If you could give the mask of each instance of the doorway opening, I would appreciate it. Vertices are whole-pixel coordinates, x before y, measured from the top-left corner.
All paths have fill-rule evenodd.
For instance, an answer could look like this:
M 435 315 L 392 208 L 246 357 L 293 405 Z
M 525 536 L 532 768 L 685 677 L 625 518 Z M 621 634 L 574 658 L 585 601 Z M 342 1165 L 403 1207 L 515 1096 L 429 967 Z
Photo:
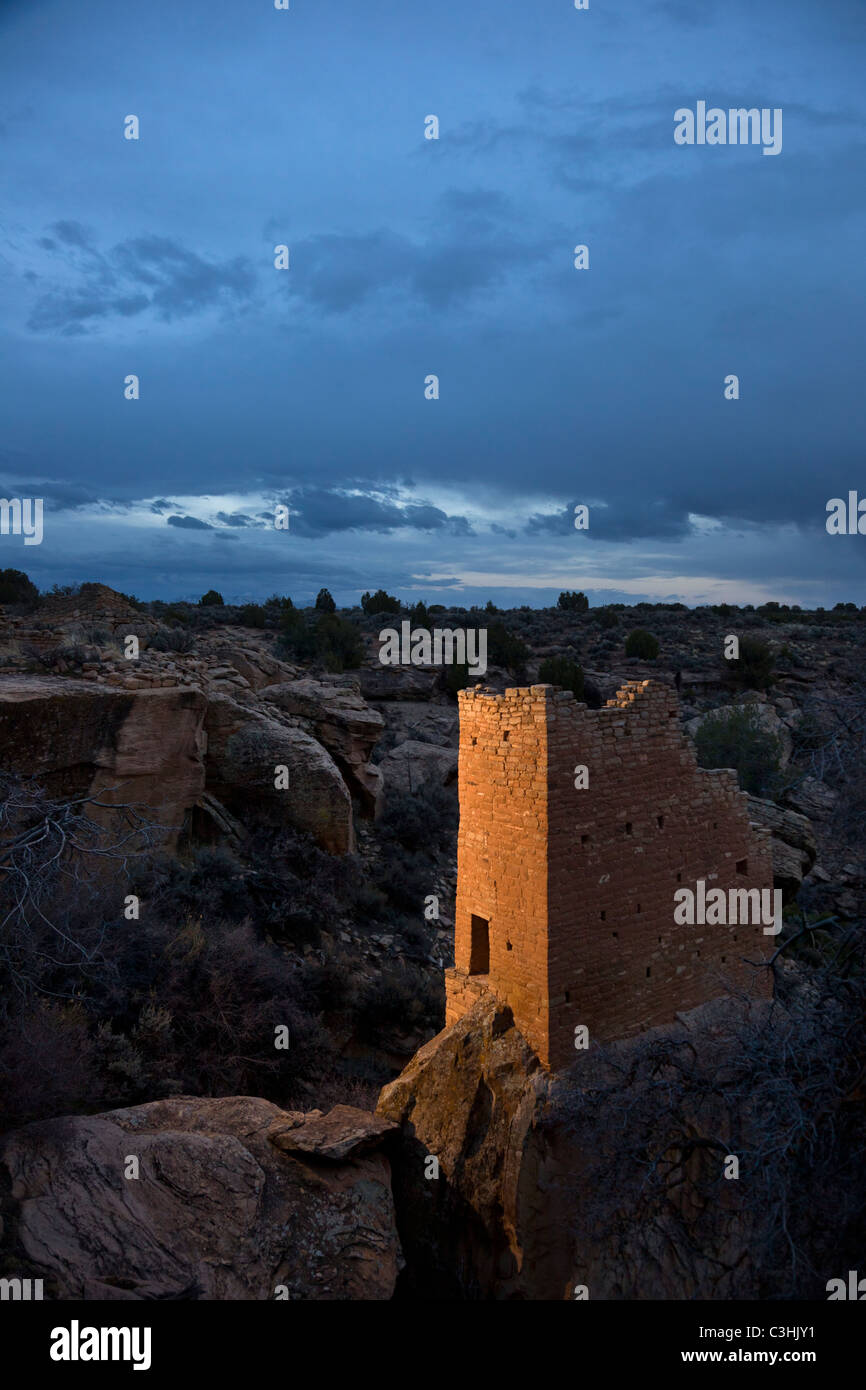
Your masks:
M 489 921 L 472 913 L 471 918 L 471 937 L 469 975 L 474 975 L 478 974 L 486 976 L 489 972 Z

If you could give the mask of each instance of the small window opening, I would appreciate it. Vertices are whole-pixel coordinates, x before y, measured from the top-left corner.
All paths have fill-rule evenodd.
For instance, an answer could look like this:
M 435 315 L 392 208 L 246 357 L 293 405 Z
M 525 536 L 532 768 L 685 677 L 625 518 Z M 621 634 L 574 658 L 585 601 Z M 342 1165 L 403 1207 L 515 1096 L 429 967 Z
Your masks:
M 744 858 L 736 862 L 736 870 L 738 874 L 744 875 L 748 873 L 748 859 Z
M 657 824 L 658 828 L 663 829 L 665 823 L 665 819 L 664 815 L 658 815 L 657 818 Z

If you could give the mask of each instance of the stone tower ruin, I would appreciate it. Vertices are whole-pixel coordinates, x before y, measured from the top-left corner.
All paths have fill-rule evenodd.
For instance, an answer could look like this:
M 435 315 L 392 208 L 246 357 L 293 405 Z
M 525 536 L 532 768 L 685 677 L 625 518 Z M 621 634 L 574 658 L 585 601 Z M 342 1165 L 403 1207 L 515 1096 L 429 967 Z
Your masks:
M 493 693 L 481 687 L 460 692 L 458 883 L 455 928 L 455 967 L 446 972 L 447 1024 L 454 1022 L 487 990 L 511 1006 L 516 1024 L 546 1066 L 557 1070 L 575 1060 L 575 1026 L 587 1025 L 591 1041 L 612 1040 L 675 1021 L 676 1014 L 736 989 L 765 997 L 770 991 L 769 971 L 744 963 L 763 959 L 775 943 L 760 925 L 676 925 L 674 892 L 679 888 L 766 889 L 773 887 L 769 831 L 750 824 L 746 800 L 732 771 L 699 769 L 691 743 L 680 731 L 676 693 L 658 681 L 631 681 L 602 709 L 590 710 L 570 693 L 545 684 Z M 588 769 L 588 787 L 575 789 L 576 767 Z

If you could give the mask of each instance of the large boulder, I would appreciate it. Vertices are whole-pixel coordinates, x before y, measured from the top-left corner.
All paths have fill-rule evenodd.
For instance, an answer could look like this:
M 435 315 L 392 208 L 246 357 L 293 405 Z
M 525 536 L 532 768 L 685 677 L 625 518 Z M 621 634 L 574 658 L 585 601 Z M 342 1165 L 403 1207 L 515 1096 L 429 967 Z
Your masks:
M 810 822 L 806 817 L 794 811 L 783 808 L 773 802 L 748 795 L 748 808 L 750 821 L 770 830 L 774 885 L 782 890 L 787 901 L 795 897 L 802 881 L 814 865 L 817 855 L 817 845 Z
M 441 704 L 417 701 L 393 701 L 387 703 L 383 702 L 382 712 L 389 733 L 397 744 L 410 740 L 435 744 L 444 747 L 457 747 L 459 736 L 459 716 L 454 704 Z
M 357 673 L 360 692 L 364 699 L 369 701 L 392 700 L 429 700 L 443 688 L 443 668 L 404 666 L 390 666 L 377 664 L 361 667 Z
M 255 647 L 247 647 L 226 643 L 216 645 L 213 650 L 214 658 L 230 667 L 246 680 L 253 691 L 260 691 L 276 682 L 292 679 L 296 672 L 296 668 Z
M 747 1101 L 712 1084 L 723 1067 L 732 1065 L 756 1028 L 766 1042 L 769 1026 L 784 1027 L 783 1012 L 768 1001 L 717 1000 L 679 1016 L 675 1024 L 608 1045 L 576 1052 L 573 1068 L 548 1074 L 514 1024 L 511 1010 L 489 992 L 467 1013 L 421 1048 L 400 1076 L 381 1091 L 377 1114 L 400 1125 L 400 1139 L 392 1151 L 397 1217 L 407 1264 L 406 1291 L 421 1299 L 573 1300 L 577 1284 L 586 1286 L 592 1299 L 683 1299 L 755 1296 L 758 1275 L 752 1262 L 753 1229 L 732 1183 L 724 1184 L 706 1213 L 696 1208 L 689 1182 L 673 1182 L 647 1226 L 633 1214 L 643 1185 L 651 1185 L 647 1147 L 665 1152 L 667 1134 L 678 1143 L 685 1128 L 699 1154 L 717 1144 L 757 1146 L 762 1115 L 750 1115 Z M 687 1058 L 694 1064 L 695 1082 L 684 1068 L 681 1101 L 659 1106 L 658 1086 L 677 1088 L 678 1070 L 670 1060 Z M 625 1197 L 618 1186 L 625 1172 L 633 1192 Z
M 289 825 L 312 834 L 322 847 L 334 853 L 348 853 L 354 846 L 351 797 L 348 788 L 330 754 L 313 737 L 275 712 L 273 717 L 241 705 L 224 694 L 213 697 L 207 708 L 206 727 L 208 739 L 207 790 L 245 824 Z M 280 789 L 275 785 L 278 767 L 287 768 L 289 786 Z
M 795 785 L 787 789 L 784 794 L 785 804 L 811 821 L 825 821 L 831 819 L 839 800 L 839 794 L 833 789 L 817 778 L 805 776 Z
M 125 691 L 79 680 L 45 676 L 0 676 L 0 767 L 27 776 L 31 775 L 53 795 L 98 794 L 101 800 L 147 807 L 151 819 L 168 828 L 173 839 L 205 787 L 204 738 L 205 695 L 196 687 Z
M 691 737 L 695 738 L 698 731 L 704 723 L 735 709 L 754 711 L 753 716 L 757 728 L 778 740 L 779 765 L 783 770 L 790 761 L 792 750 L 792 737 L 790 728 L 763 696 L 756 695 L 750 699 L 731 706 L 726 705 L 706 712 L 687 721 L 684 727 Z
M 458 769 L 458 752 L 456 748 L 450 748 L 408 739 L 400 743 L 388 753 L 379 765 L 388 791 L 401 793 L 414 792 L 427 785 L 448 786 L 456 781 Z
M 514 1025 L 511 1010 L 488 994 L 476 1007 L 421 1048 L 398 1078 L 382 1090 L 376 1113 L 401 1126 L 402 1144 L 394 1163 L 394 1190 L 405 1248 L 411 1250 L 410 1270 L 415 1292 L 423 1296 L 486 1297 L 495 1289 L 511 1292 L 524 1255 L 524 1241 L 556 1243 L 549 1224 L 558 1220 L 557 1212 L 544 1209 L 545 1185 L 530 1192 L 539 1175 L 533 1132 L 550 1084 L 534 1053 Z M 538 1223 L 534 1229 L 525 1224 L 529 1209 Z M 564 1268 L 554 1279 L 552 1288 L 566 1280 Z M 539 1297 L 562 1296 L 549 1289 Z M 438 1164 L 431 1178 L 431 1158 Z
M 356 686 L 336 685 L 306 678 L 267 686 L 260 691 L 261 699 L 309 722 L 316 737 L 331 754 L 369 813 L 375 815 L 380 806 L 382 791 L 382 774 L 369 760 L 372 749 L 380 739 L 384 726 L 382 715 L 365 703 Z
M 352 1149 L 350 1161 L 320 1161 L 300 1144 L 291 1152 L 271 1141 L 292 1120 L 292 1134 L 303 1135 L 306 1116 L 290 1116 L 265 1100 L 248 1097 L 213 1099 L 181 1097 L 88 1117 L 68 1117 L 36 1123 L 9 1134 L 0 1142 L 5 1253 L 4 1270 L 45 1280 L 46 1297 L 75 1300 L 134 1300 L 172 1298 L 220 1300 L 308 1299 L 390 1299 L 402 1261 L 391 1196 L 389 1163 L 373 1138 L 387 1128 L 360 1110 L 354 1117 L 354 1129 L 366 1131 L 367 1147 Z

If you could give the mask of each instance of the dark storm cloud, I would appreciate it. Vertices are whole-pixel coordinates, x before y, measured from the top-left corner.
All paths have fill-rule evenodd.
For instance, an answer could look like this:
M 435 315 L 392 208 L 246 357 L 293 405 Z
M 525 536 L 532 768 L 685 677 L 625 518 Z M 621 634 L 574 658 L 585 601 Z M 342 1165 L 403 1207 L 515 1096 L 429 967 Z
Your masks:
M 343 314 L 379 294 L 396 291 L 429 307 L 444 308 L 501 283 L 512 268 L 521 264 L 529 269 L 547 254 L 544 241 L 522 241 L 514 237 L 507 225 L 516 218 L 511 200 L 498 191 L 454 188 L 441 195 L 429 238 L 423 241 L 382 229 L 358 235 L 319 234 L 301 241 L 292 250 L 294 274 L 288 286 L 291 293 L 318 307 Z
M 37 482 L 30 479 L 27 485 L 30 493 L 35 496 L 39 496 L 51 510 L 69 510 L 96 503 L 98 499 L 95 493 L 88 488 L 73 483 L 59 482 L 41 480 Z
M 188 515 L 172 515 L 167 518 L 167 524 L 180 529 L 213 530 L 214 528 L 208 523 L 192 516 Z
M 256 278 L 245 258 L 237 256 L 221 261 L 208 260 L 167 237 L 150 235 L 132 238 L 102 253 L 88 230 L 75 221 L 58 221 L 50 229 L 53 238 L 43 238 L 39 244 L 52 251 L 59 242 L 68 252 L 67 261 L 80 283 L 71 287 L 58 283 L 40 297 L 29 316 L 28 327 L 38 332 L 82 333 L 95 322 L 135 317 L 150 309 L 163 322 L 186 318 L 217 305 L 246 303 L 253 295 Z
M 383 501 L 375 496 L 346 492 L 337 488 L 331 489 L 307 487 L 296 489 L 288 499 L 291 531 L 301 536 L 321 536 L 343 531 L 366 531 L 388 533 L 403 529 L 430 531 L 444 530 L 452 534 L 471 534 L 471 527 L 465 517 L 451 517 L 441 509 L 425 503 L 395 503 Z
M 0 319 L 5 437 L 29 451 L 4 469 L 14 478 L 66 477 L 71 492 L 57 499 L 51 541 L 27 557 L 46 583 L 98 576 L 127 591 L 176 597 L 178 586 L 261 597 L 283 584 L 355 598 L 365 589 L 411 590 L 420 566 L 456 589 L 477 579 L 482 603 L 498 572 L 518 602 L 532 601 L 563 573 L 562 586 L 672 594 L 685 580 L 783 583 L 808 582 L 819 601 L 864 593 L 857 541 L 821 539 L 825 499 L 859 484 L 866 419 L 861 324 L 864 310 L 863 0 L 730 0 L 725 8 L 694 0 L 574 9 L 479 0 L 439 0 L 434 35 L 425 9 L 386 0 L 373 30 L 351 4 L 336 32 L 330 7 L 311 6 L 287 28 L 268 6 L 148 4 L 29 5 L 0 0 L 4 191 L 0 259 L 12 296 Z M 785 109 L 785 150 L 777 160 L 750 149 L 680 149 L 672 143 L 674 109 L 699 99 Z M 123 142 L 120 117 L 131 107 L 146 113 L 140 145 Z M 292 537 L 275 538 L 270 502 L 290 501 Z M 123 372 L 142 373 L 142 406 L 122 404 Z M 568 498 L 592 505 L 589 532 L 575 533 Z M 442 140 L 423 140 L 423 112 L 439 110 Z M 423 377 L 441 375 L 441 401 L 423 404 Z M 576 273 L 571 247 L 590 245 L 592 271 Z M 474 535 L 467 518 L 488 498 L 491 520 Z M 740 374 L 741 400 L 722 401 L 726 372 Z M 272 270 L 272 247 L 290 245 L 291 271 Z M 730 523 L 689 534 L 690 512 Z M 125 494 L 125 505 L 102 500 L 90 515 L 58 509 Z
M 650 538 L 683 539 L 692 533 L 693 528 L 683 507 L 664 499 L 654 499 L 645 503 L 637 510 L 632 496 L 625 501 L 606 500 L 603 506 L 587 502 L 589 509 L 589 526 L 578 534 L 592 539 L 610 541 L 627 541 Z M 547 514 L 533 514 L 526 521 L 524 532 L 530 535 L 564 536 L 574 532 L 574 504 L 568 504 L 559 512 Z

